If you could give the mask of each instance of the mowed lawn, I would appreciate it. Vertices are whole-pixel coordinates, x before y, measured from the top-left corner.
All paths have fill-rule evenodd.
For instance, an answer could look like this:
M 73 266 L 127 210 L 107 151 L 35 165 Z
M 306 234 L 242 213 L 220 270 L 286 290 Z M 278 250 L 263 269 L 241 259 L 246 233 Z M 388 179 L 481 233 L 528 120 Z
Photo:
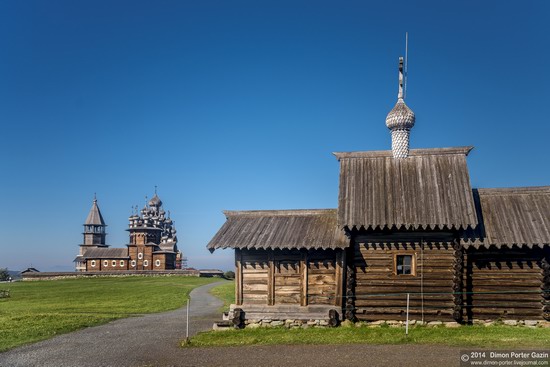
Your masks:
M 172 310 L 180 307 L 186 303 L 189 292 L 195 287 L 219 280 L 210 278 L 170 276 L 152 277 L 131 276 L 127 277 L 83 278 L 76 279 L 18 282 L 0 284 L 0 289 L 10 289 L 11 298 L 0 299 L 0 352 L 24 344 L 49 338 L 58 334 L 65 333 L 86 327 L 101 324 L 115 319 L 150 313 Z
M 330 328 L 287 329 L 283 327 L 218 331 L 212 331 L 200 333 L 191 339 L 191 343 L 182 345 L 193 347 L 260 345 L 291 344 L 358 344 L 362 343 L 371 344 L 440 344 L 468 348 L 536 348 L 547 349 L 550 344 L 550 328 L 539 328 L 517 327 L 501 325 L 486 326 L 468 325 L 455 328 L 416 326 L 410 328 L 409 336 L 405 336 L 405 328 L 375 327 L 369 327 L 359 324 L 345 327 Z M 234 282 L 212 288 L 211 293 L 224 300 L 226 310 L 234 300 Z

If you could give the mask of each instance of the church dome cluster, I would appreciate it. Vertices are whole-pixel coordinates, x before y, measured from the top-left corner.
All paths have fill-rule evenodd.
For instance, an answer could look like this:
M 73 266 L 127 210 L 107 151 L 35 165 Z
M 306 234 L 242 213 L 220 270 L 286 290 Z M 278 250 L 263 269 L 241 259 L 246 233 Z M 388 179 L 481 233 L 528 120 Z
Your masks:
M 145 228 L 155 230 L 160 230 L 161 245 L 170 244 L 175 247 L 177 241 L 177 237 L 176 235 L 177 231 L 174 226 L 174 222 L 172 220 L 163 208 L 161 199 L 155 194 L 153 198 L 143 207 L 139 213 L 137 211 L 129 217 L 129 229 Z

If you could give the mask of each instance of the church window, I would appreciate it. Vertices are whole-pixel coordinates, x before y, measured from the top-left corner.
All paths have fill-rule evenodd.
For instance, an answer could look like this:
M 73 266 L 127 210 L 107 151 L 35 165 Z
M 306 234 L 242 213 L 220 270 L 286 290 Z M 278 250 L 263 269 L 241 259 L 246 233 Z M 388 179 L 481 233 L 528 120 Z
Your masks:
M 96 266 L 96 261 L 94 260 L 91 261 L 91 266 L 94 267 Z
M 131 266 L 134 267 L 136 266 L 136 261 L 134 260 L 131 261 Z
M 160 260 L 157 259 L 155 262 L 155 264 L 158 268 L 159 267 L 161 263 Z
M 139 260 L 143 259 L 143 253 L 138 253 L 138 259 L 141 259 Z
M 416 275 L 415 272 L 416 269 L 415 258 L 412 254 L 396 254 L 394 258 L 394 273 L 397 275 L 412 275 L 412 276 Z
M 116 267 L 116 260 L 113 260 L 112 262 L 112 266 L 115 267 Z
M 148 266 L 148 260 L 144 260 L 143 264 L 144 266 Z
M 121 260 L 120 262 L 120 266 L 123 267 L 124 265 L 124 260 Z
M 106 267 L 108 267 L 108 261 L 106 260 L 104 260 L 103 265 Z

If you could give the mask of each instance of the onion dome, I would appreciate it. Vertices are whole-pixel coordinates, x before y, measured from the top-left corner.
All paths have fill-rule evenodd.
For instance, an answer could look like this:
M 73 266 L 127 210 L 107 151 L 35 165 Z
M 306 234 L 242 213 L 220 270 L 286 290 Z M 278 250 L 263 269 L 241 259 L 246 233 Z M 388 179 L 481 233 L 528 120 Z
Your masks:
M 399 84 L 398 99 L 396 104 L 388 114 L 386 118 L 386 126 L 391 130 L 392 144 L 392 149 L 393 157 L 398 159 L 407 158 L 409 154 L 410 129 L 415 125 L 415 113 L 405 104 L 404 97 L 404 77 L 403 58 L 399 57 Z
M 388 114 L 386 118 L 386 125 L 390 130 L 403 129 L 410 129 L 414 126 L 415 122 L 415 115 L 413 111 L 407 106 L 402 98 L 399 98 L 396 104 L 393 108 Z
M 148 202 L 149 206 L 156 207 L 160 207 L 162 204 L 162 202 L 156 193 L 155 194 L 151 200 Z

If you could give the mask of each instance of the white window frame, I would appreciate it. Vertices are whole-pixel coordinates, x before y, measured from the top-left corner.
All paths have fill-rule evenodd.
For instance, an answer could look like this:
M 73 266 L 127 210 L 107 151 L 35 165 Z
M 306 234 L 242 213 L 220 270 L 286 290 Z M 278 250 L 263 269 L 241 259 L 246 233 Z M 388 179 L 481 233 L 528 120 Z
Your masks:
M 143 253 L 139 252 L 141 253 L 138 253 L 138 259 L 141 259 L 139 260 L 143 259 Z
M 136 267 L 136 261 L 135 260 L 131 260 L 131 267 Z
M 108 267 L 108 260 L 104 260 L 103 262 L 103 266 L 106 267 Z
M 161 263 L 161 261 L 157 259 L 155 262 L 156 267 L 160 267 Z
M 143 266 L 146 267 L 148 266 L 148 260 L 144 260 L 143 262 Z
M 120 265 L 122 268 L 125 264 L 124 260 L 120 260 Z
M 96 261 L 95 260 L 91 260 L 90 265 L 91 263 L 91 267 L 95 267 L 96 265 Z
M 112 266 L 115 267 L 116 267 L 116 260 L 112 260 Z

